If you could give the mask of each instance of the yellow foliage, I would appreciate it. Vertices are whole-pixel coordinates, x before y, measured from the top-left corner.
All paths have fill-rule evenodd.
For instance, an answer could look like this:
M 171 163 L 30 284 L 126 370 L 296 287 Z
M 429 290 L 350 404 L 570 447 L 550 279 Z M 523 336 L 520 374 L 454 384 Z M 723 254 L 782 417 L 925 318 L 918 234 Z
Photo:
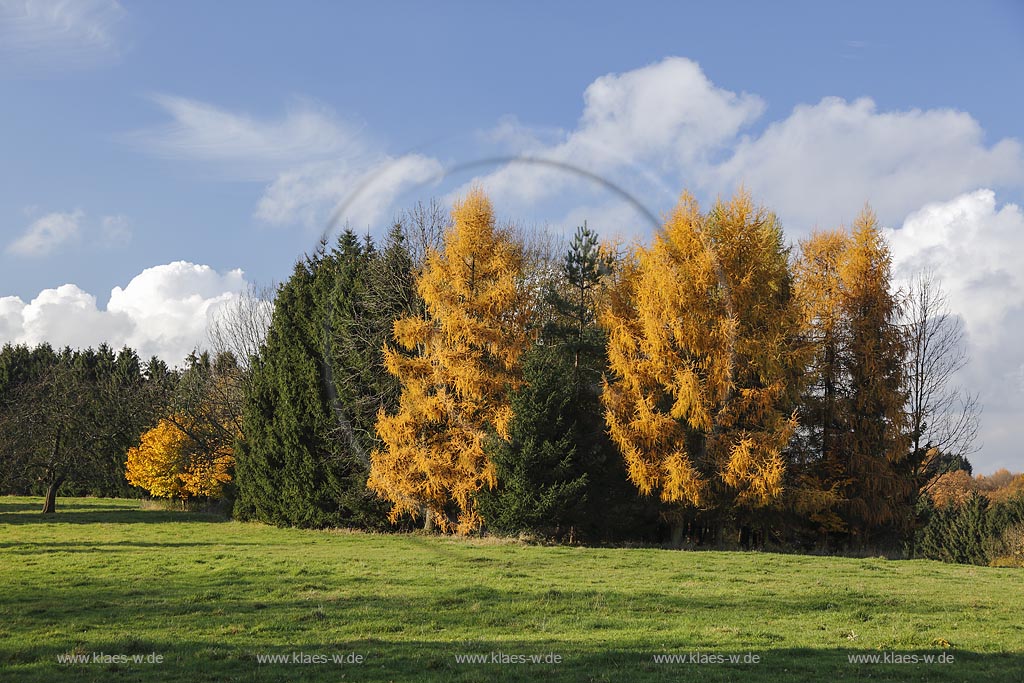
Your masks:
M 767 505 L 780 496 L 785 468 L 782 453 L 796 426 L 790 409 L 793 373 L 798 366 L 791 342 L 799 322 L 791 296 L 787 258 L 777 219 L 742 192 L 727 202 L 719 201 L 707 215 L 701 214 L 695 198 L 685 193 L 649 248 L 638 247 L 616 277 L 601 319 L 609 334 L 608 354 L 611 374 L 604 384 L 603 398 L 610 435 L 626 458 L 631 479 L 644 494 L 657 490 L 663 500 L 702 507 L 721 503 L 711 493 L 726 485 L 736 504 L 752 507 Z
M 847 530 L 847 526 L 836 510 L 842 499 L 838 484 L 834 483 L 830 485 L 818 477 L 804 473 L 797 475 L 787 494 L 789 498 L 793 509 L 799 514 L 806 516 L 822 530 L 826 532 L 841 532 Z
M 233 454 L 229 448 L 220 447 L 214 452 L 203 452 L 194 439 L 185 431 L 191 427 L 179 416 L 175 420 L 163 419 L 154 427 L 142 435 L 139 445 L 128 450 L 125 476 L 131 484 L 146 489 L 152 495 L 159 497 L 187 499 L 193 497 L 203 497 L 216 498 L 222 495 L 224 485 L 231 481 L 234 464 Z
M 884 523 L 901 515 L 899 509 L 913 493 L 896 466 L 911 450 L 904 425 L 905 397 L 901 392 L 903 339 L 895 324 L 899 309 L 890 289 L 891 254 L 873 212 L 867 206 L 856 219 L 852 228 L 816 233 L 801 243 L 801 256 L 794 269 L 804 337 L 811 352 L 806 378 L 808 411 L 814 416 L 810 427 L 812 450 L 809 454 L 820 476 L 809 479 L 837 491 L 848 516 L 862 527 Z
M 1018 473 L 1012 473 L 1003 467 L 990 475 L 976 475 L 974 482 L 977 490 L 988 497 L 993 502 L 1004 502 L 1016 496 L 1024 494 L 1024 474 Z
M 977 475 L 973 478 L 964 470 L 957 470 L 936 475 L 921 490 L 928 493 L 939 507 L 950 502 L 958 506 L 967 501 L 972 493 L 977 492 L 985 496 L 993 503 L 1004 502 L 1024 494 L 1024 474 L 1013 473 L 1003 467 L 990 475 Z
M 518 361 L 528 342 L 525 325 L 529 313 L 523 280 L 523 248 L 510 232 L 496 227 L 492 205 L 481 190 L 474 190 L 453 208 L 451 229 L 446 233 L 443 250 L 430 252 L 416 285 L 426 305 L 428 317 L 409 317 L 395 322 L 395 337 L 403 350 L 384 348 L 386 368 L 401 381 L 402 389 L 397 414 L 378 413 L 377 429 L 384 446 L 372 453 L 368 487 L 393 503 L 392 520 L 405 513 L 417 516 L 425 509 L 434 516 L 442 530 L 464 533 L 480 527 L 481 520 L 474 507 L 473 495 L 482 488 L 496 485 L 495 469 L 484 454 L 483 441 L 489 428 L 506 435 L 512 415 L 506 399 L 507 389 L 520 384 Z M 454 505 L 455 519 L 448 517 Z
M 950 504 L 959 507 L 966 503 L 977 489 L 977 484 L 965 470 L 956 470 L 937 475 L 924 487 L 937 507 L 943 507 Z

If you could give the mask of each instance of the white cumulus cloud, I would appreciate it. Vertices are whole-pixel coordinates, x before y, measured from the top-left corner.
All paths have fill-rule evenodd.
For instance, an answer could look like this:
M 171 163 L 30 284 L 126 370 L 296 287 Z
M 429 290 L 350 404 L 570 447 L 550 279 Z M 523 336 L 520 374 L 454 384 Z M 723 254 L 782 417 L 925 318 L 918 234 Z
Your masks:
M 526 126 L 507 116 L 485 138 L 530 159 L 504 164 L 464 185 L 481 184 L 505 210 L 521 213 L 548 199 L 557 203 L 561 215 L 575 206 L 595 206 L 612 194 L 567 166 L 597 176 L 633 195 L 655 215 L 669 211 L 683 189 L 691 189 L 707 203 L 742 186 L 778 214 L 795 237 L 814 228 L 849 223 L 867 200 L 885 223 L 895 224 L 926 203 L 946 200 L 979 187 L 1018 190 L 1024 186 L 1024 152 L 1018 140 L 1010 138 L 988 142 L 981 124 L 967 112 L 945 109 L 882 111 L 870 97 L 849 101 L 836 97 L 797 106 L 786 116 L 757 130 L 766 106 L 757 94 L 735 92 L 709 80 L 695 61 L 674 57 L 635 70 L 599 77 L 586 88 L 580 119 L 573 129 L 559 134 Z M 559 166 L 525 163 L 532 159 L 550 160 Z
M 764 102 L 755 95 L 737 93 L 717 87 L 706 76 L 697 63 L 685 58 L 672 57 L 636 70 L 602 76 L 589 85 L 583 95 L 583 109 L 577 127 L 564 135 L 562 140 L 549 144 L 531 144 L 541 137 L 533 136 L 511 119 L 503 120 L 492 136 L 522 142 L 521 154 L 557 162 L 618 183 L 633 175 L 673 197 L 683 188 L 674 186 L 682 170 L 707 163 L 713 154 L 732 141 L 741 129 L 758 118 L 764 109 Z M 593 183 L 562 168 L 512 163 L 473 181 L 488 190 L 498 202 L 533 202 L 559 195 L 568 187 L 593 187 Z
M 983 406 L 981 436 L 984 448 L 971 459 L 980 471 L 989 472 L 1002 467 L 1020 470 L 1022 465 L 1018 434 L 1021 418 L 1024 414 L 1024 384 L 1021 380 L 1024 363 L 1024 346 L 1019 342 L 1024 335 L 1024 271 L 1021 267 L 1019 255 L 1024 249 L 1024 213 L 1019 205 L 1008 203 L 998 205 L 995 193 L 989 189 L 979 189 L 943 202 L 931 203 L 910 214 L 900 228 L 886 231 L 893 255 L 894 274 L 898 283 L 905 284 L 917 271 L 930 270 L 935 272 L 948 296 L 951 311 L 962 318 L 968 335 L 968 348 L 971 360 L 959 379 L 968 390 L 979 392 Z
M 133 322 L 134 326 L 126 341 L 130 346 L 145 351 L 145 355 L 156 353 L 182 357 L 203 340 L 210 317 L 216 308 L 238 296 L 247 287 L 242 270 L 237 269 L 221 274 L 208 266 L 180 261 L 148 268 L 131 280 L 125 288 L 114 287 L 106 311 L 111 315 L 124 315 Z
M 0 297 L 0 340 L 13 340 L 17 338 L 22 334 L 24 322 L 23 319 L 23 313 L 25 306 L 24 302 L 18 297 L 10 296 Z
M 931 269 L 939 273 L 952 305 L 964 318 L 968 330 L 980 345 L 1003 336 L 1007 312 L 1024 305 L 1024 275 L 1020 255 L 1024 250 L 1024 214 L 1018 205 L 1009 203 L 998 208 L 993 190 L 981 189 L 960 195 L 949 201 L 928 204 L 908 216 L 900 229 L 886 231 L 893 253 L 897 277 L 905 277 L 917 271 Z
M 71 283 L 44 290 L 26 304 L 18 297 L 0 297 L 0 342 L 34 344 L 46 342 L 58 347 L 68 345 L 73 347 L 94 346 L 104 341 L 115 347 L 126 345 L 133 347 L 144 357 L 156 355 L 171 364 L 179 364 L 195 347 L 204 345 L 209 323 L 220 307 L 233 301 L 248 287 L 241 269 L 220 273 L 208 266 L 179 261 L 145 269 L 124 287 L 114 287 L 105 309 L 98 306 L 96 297 Z
M 15 340 L 30 343 L 48 342 L 55 347 L 72 346 L 94 346 L 104 341 L 120 346 L 131 329 L 131 321 L 120 314 L 104 312 L 98 309 L 96 297 L 71 284 L 65 284 L 56 288 L 43 290 L 21 310 L 22 331 Z
M 798 105 L 786 119 L 771 124 L 760 136 L 739 141 L 729 159 L 712 167 L 704 188 L 725 192 L 742 183 L 783 218 L 786 223 L 802 231 L 817 226 L 826 227 L 852 220 L 865 201 L 869 201 L 883 222 L 893 223 L 927 202 L 944 200 L 980 186 L 1001 187 L 1024 185 L 1024 158 L 1019 141 L 1006 139 L 987 147 L 981 125 L 967 113 L 946 109 L 883 112 L 867 97 L 850 102 L 831 96 L 814 105 Z

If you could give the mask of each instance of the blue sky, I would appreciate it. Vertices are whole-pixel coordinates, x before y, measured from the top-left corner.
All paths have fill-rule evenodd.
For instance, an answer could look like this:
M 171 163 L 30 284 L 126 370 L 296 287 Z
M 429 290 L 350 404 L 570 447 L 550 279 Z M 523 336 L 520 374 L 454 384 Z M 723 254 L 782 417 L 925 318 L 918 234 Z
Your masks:
M 1024 4 L 1016 2 L 563 3 L 477 3 L 195 2 L 119 4 L 110 0 L 0 0 L 0 340 L 88 344 L 107 338 L 174 359 L 200 340 L 209 313 L 247 283 L 285 279 L 295 258 L 312 246 L 334 207 L 371 176 L 375 179 L 344 216 L 352 227 L 379 233 L 397 211 L 422 198 L 449 200 L 474 181 L 488 189 L 501 215 L 566 231 L 584 219 L 602 231 L 643 238 L 651 229 L 626 203 L 577 176 L 524 165 L 478 167 L 445 177 L 445 169 L 488 157 L 530 155 L 573 165 L 618 184 L 659 215 L 688 187 L 705 204 L 743 184 L 780 215 L 792 239 L 850 220 L 870 200 L 892 236 L 897 275 L 925 266 L 941 269 L 952 307 L 963 317 L 974 359 L 962 379 L 986 404 L 981 470 L 1024 466 L 1012 432 L 1024 409 L 1024 357 L 1016 342 L 1024 331 L 1024 274 L 1013 254 L 1024 244 L 1021 68 L 1024 64 Z

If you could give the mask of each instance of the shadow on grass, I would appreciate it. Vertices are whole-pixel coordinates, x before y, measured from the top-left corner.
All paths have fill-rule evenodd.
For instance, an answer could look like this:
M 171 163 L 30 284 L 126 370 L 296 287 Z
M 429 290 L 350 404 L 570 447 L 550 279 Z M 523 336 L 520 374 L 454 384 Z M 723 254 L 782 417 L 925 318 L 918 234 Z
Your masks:
M 5 513 L 11 513 L 34 512 L 39 513 L 42 507 L 42 499 L 37 503 L 26 503 L 20 502 L 16 503 L 12 502 L 5 502 L 0 499 L 0 512 Z
M 340 575 L 330 567 L 314 572 L 269 567 L 243 575 L 211 574 L 198 580 L 192 575 L 186 584 L 167 578 L 158 586 L 140 584 L 127 593 L 122 579 L 79 579 L 72 574 L 60 585 L 10 587 L 4 600 L 21 625 L 38 629 L 48 624 L 98 623 L 115 624 L 143 613 L 154 624 L 175 624 L 184 629 L 226 620 L 236 623 L 276 621 L 278 627 L 295 629 L 300 634 L 308 627 L 320 632 L 345 627 L 355 618 L 371 633 L 394 634 L 439 630 L 454 633 L 520 633 L 531 630 L 546 613 L 556 623 L 571 623 L 593 637 L 616 632 L 620 623 L 646 622 L 652 640 L 668 648 L 701 648 L 701 636 L 662 633 L 659 628 L 675 622 L 690 622 L 696 625 L 729 625 L 738 647 L 773 648 L 788 637 L 749 620 L 749 614 L 783 614 L 811 625 L 830 614 L 834 631 L 882 618 L 887 611 L 925 619 L 949 607 L 929 600 L 880 606 L 877 596 L 837 596 L 823 591 L 800 597 L 750 595 L 733 597 L 618 591 L 572 591 L 537 588 L 511 591 L 485 585 L 461 583 L 434 587 L 429 595 L 388 595 L 373 587 L 363 575 Z M 928 640 L 912 642 L 893 642 L 892 648 L 924 649 Z M 650 605 L 658 605 L 657 615 L 650 614 Z M 201 558 L 191 564 L 206 564 Z
M 0 503 L 0 524 L 20 525 L 41 524 L 133 524 L 140 523 L 157 524 L 179 522 L 200 522 L 217 523 L 231 521 L 226 516 L 205 512 L 191 512 L 160 510 L 144 510 L 115 506 L 92 505 L 79 507 L 69 506 L 62 510 L 59 506 L 56 513 L 44 515 L 34 506 L 29 510 L 21 504 Z
M 668 651 L 653 649 L 647 644 L 594 644 L 552 638 L 531 640 L 519 638 L 496 641 L 399 640 L 373 637 L 343 641 L 327 641 L 306 634 L 290 642 L 229 644 L 194 639 L 168 642 L 132 637 L 36 645 L 15 651 L 0 644 L 0 664 L 19 680 L 34 683 L 72 676 L 75 681 L 339 681 L 451 681 L 461 683 L 492 681 L 662 681 L 753 682 L 824 681 L 1019 681 L 1019 672 L 1024 670 L 1024 657 L 1019 654 L 990 654 L 961 650 L 951 651 L 953 662 L 937 664 L 941 650 L 899 651 L 900 655 L 918 655 L 919 664 L 853 664 L 850 657 L 884 654 L 868 650 L 784 648 L 745 652 L 702 649 L 701 654 L 724 656 L 724 663 L 657 663 L 654 657 L 669 654 L 686 656 L 695 651 Z M 162 663 L 114 664 L 92 661 L 94 655 L 160 655 Z M 729 655 L 742 656 L 758 655 L 758 663 L 728 663 Z M 71 653 L 87 659 L 84 663 L 60 664 L 58 658 Z M 271 656 L 285 659 L 274 663 L 259 662 Z M 308 662 L 312 656 L 325 657 L 326 663 Z M 933 662 L 924 664 L 923 657 L 932 656 Z
M 12 542 L 0 542 L 0 548 L 13 555 L 35 555 L 42 552 L 84 553 L 106 552 L 141 549 L 168 549 L 177 548 L 196 549 L 204 547 L 216 548 L 233 547 L 261 547 L 266 545 L 261 543 L 241 542 L 236 541 L 214 542 L 193 541 L 189 542 L 110 541 L 83 542 L 65 541 L 39 542 L 31 541 L 16 541 Z
M 803 596 L 750 594 L 723 597 L 668 590 L 635 592 L 558 589 L 540 583 L 514 592 L 485 584 L 496 577 L 472 575 L 433 587 L 429 595 L 403 595 L 360 574 L 344 575 L 335 566 L 314 569 L 253 564 L 243 573 L 184 573 L 177 564 L 157 582 L 126 586 L 124 576 L 68 576 L 58 584 L 12 585 L 5 591 L 4 610 L 9 619 L 0 629 L 0 671 L 2 680 L 165 681 L 448 681 L 464 682 L 548 680 L 553 681 L 861 681 L 1019 681 L 1024 667 L 1024 652 L 1010 641 L 1013 652 L 989 653 L 952 649 L 953 663 L 923 663 L 924 654 L 936 659 L 942 650 L 920 643 L 893 646 L 891 652 L 922 656 L 918 664 L 851 663 L 850 655 L 884 655 L 884 651 L 870 649 L 789 647 L 750 619 L 750 615 L 781 611 L 811 625 L 822 612 L 839 612 L 847 622 L 863 612 L 873 619 L 883 609 L 925 616 L 949 607 L 936 601 L 916 601 L 880 606 L 876 595 L 844 594 L 825 589 Z M 724 645 L 690 630 L 659 631 L 661 619 L 691 620 L 696 614 L 714 614 L 718 624 L 735 624 L 739 642 Z M 162 664 L 58 663 L 57 656 L 66 654 L 161 654 Z M 312 655 L 360 654 L 364 663 L 259 663 L 257 656 L 297 653 Z M 655 662 L 655 656 L 692 654 L 759 655 L 759 663 Z M 164 545 L 159 543 L 120 542 L 100 545 L 96 550 L 113 552 L 112 566 L 129 566 L 131 547 Z M 557 630 L 537 631 L 539 610 L 572 627 L 575 632 L 560 639 Z M 560 664 L 502 661 L 500 655 L 560 655 Z M 623 632 L 618 623 L 649 619 L 651 605 L 658 605 L 658 618 L 646 621 L 642 631 Z M 358 624 L 358 637 L 345 638 L 340 632 Z M 483 656 L 484 662 L 458 662 L 463 655 Z M 168 632 L 186 634 L 181 640 L 169 639 Z M 472 564 L 474 557 L 449 561 Z

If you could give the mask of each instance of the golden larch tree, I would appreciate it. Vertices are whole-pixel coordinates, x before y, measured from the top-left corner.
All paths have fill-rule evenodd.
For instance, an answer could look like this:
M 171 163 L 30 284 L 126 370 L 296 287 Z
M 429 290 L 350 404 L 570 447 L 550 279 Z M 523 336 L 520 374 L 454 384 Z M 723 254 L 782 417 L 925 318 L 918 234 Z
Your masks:
M 889 524 L 901 524 L 906 520 L 913 486 L 899 465 L 908 455 L 909 443 L 904 425 L 906 396 L 903 391 L 903 337 L 898 325 L 899 305 L 891 286 L 891 255 L 872 211 L 865 207 L 850 230 L 842 229 L 816 233 L 801 243 L 801 255 L 795 267 L 798 297 L 802 306 L 803 338 L 810 351 L 801 407 L 800 454 L 809 492 L 817 490 L 818 510 L 807 510 L 823 532 L 847 531 L 864 543 L 872 529 Z
M 742 192 L 727 202 L 720 201 L 704 216 L 693 197 L 686 193 L 649 248 L 641 248 L 622 267 L 602 319 L 609 333 L 609 377 L 602 392 L 610 434 L 627 461 L 630 477 L 643 493 L 658 493 L 662 500 L 704 509 L 731 504 L 750 509 L 767 505 L 781 495 L 785 468 L 783 451 L 793 433 L 794 341 L 798 320 L 791 292 L 787 253 L 777 219 Z
M 429 253 L 416 285 L 426 307 L 426 316 L 405 317 L 395 322 L 395 338 L 402 349 L 384 348 L 386 369 L 401 381 L 401 394 L 397 414 L 379 413 L 376 428 L 384 445 L 372 453 L 368 486 L 393 504 L 391 516 L 427 514 L 444 531 L 468 532 L 481 526 L 472 496 L 483 487 L 495 486 L 495 472 L 484 452 L 484 440 L 492 429 L 504 438 L 511 416 L 507 391 L 519 383 L 519 359 L 528 342 L 525 324 L 528 314 L 523 276 L 523 249 L 510 230 L 497 227 L 491 202 L 480 189 L 474 189 L 452 209 L 452 224 L 445 236 L 443 248 Z
M 806 354 L 798 430 L 794 451 L 792 506 L 815 523 L 822 534 L 845 530 L 847 526 L 838 512 L 842 490 L 847 486 L 846 469 L 837 445 L 848 425 L 844 398 L 848 384 L 842 365 L 846 351 L 848 327 L 843 313 L 845 296 L 841 270 L 851 244 L 850 234 L 843 229 L 814 232 L 799 243 L 800 251 L 793 268 L 796 296 L 800 306 L 801 336 Z
M 842 357 L 843 368 L 848 379 L 848 421 L 840 442 L 840 449 L 847 485 L 844 492 L 845 515 L 849 524 L 865 544 L 871 528 L 889 524 L 902 525 L 908 520 L 912 488 L 909 478 L 900 474 L 900 465 L 909 455 L 910 440 L 905 425 L 906 397 L 903 378 L 904 338 L 899 326 L 899 305 L 891 286 L 891 255 L 874 213 L 866 207 L 854 222 L 849 246 L 839 271 L 844 291 L 843 309 L 849 336 L 847 353 Z

